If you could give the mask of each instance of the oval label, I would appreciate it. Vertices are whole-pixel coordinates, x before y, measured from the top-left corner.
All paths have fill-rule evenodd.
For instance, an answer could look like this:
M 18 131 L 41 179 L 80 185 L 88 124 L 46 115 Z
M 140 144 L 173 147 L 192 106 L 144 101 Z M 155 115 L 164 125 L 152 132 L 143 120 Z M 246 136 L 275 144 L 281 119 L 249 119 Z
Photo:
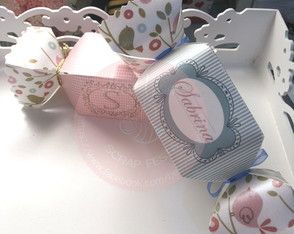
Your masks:
M 233 104 L 231 94 L 225 85 L 216 79 L 207 75 L 208 73 L 205 67 L 187 63 L 180 66 L 173 72 L 166 73 L 161 76 L 155 84 L 159 93 L 157 102 L 161 103 L 160 112 L 160 119 L 161 125 L 167 136 L 182 146 L 183 151 L 187 155 L 192 155 L 198 161 L 202 163 L 209 163 L 213 161 L 217 158 L 234 149 L 239 145 L 240 139 L 236 126 L 236 118 L 232 119 Z
M 173 86 L 168 97 L 170 113 L 176 125 L 181 132 L 194 142 L 205 144 L 213 142 L 221 135 L 225 121 L 222 106 L 218 98 L 210 88 L 202 82 L 195 79 L 185 78 L 177 81 Z

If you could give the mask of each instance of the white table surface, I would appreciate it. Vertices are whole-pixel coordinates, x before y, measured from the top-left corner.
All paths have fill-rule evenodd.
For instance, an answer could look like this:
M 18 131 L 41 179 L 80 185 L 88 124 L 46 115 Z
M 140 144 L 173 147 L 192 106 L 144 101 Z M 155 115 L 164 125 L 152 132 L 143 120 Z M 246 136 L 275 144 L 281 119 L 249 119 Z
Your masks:
M 213 206 L 214 200 L 209 198 L 205 189 L 205 184 L 184 180 L 177 181 L 173 185 L 140 191 L 134 191 L 104 180 L 88 165 L 81 150 L 75 138 L 75 112 L 61 91 L 46 107 L 46 112 L 36 110 L 24 111 L 10 91 L 2 70 L 0 76 L 0 103 L 3 107 L 0 116 L 0 182 L 1 186 L 0 199 L 0 233 L 8 234 L 61 233 L 65 234 L 86 233 L 120 234 L 151 233 L 198 233 L 198 225 L 207 229 L 210 210 L 207 206 Z M 206 204 L 196 202 L 198 197 L 206 197 L 210 203 Z M 206 214 L 205 219 L 194 214 L 199 210 Z

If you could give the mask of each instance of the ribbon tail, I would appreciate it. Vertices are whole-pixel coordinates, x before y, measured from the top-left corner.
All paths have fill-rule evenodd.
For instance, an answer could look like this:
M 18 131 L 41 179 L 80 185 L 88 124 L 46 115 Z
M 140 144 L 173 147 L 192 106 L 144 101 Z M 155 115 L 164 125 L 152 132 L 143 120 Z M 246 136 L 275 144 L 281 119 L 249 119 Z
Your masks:
M 210 195 L 214 198 L 220 197 L 219 196 L 222 191 L 224 187 L 228 182 L 223 182 L 215 192 L 212 191 L 212 188 L 213 182 L 208 182 L 207 187 L 207 189 Z
M 268 158 L 268 154 L 267 153 L 264 149 L 260 149 L 260 151 L 258 153 L 254 163 L 252 167 L 253 167 L 257 166 L 261 164 Z

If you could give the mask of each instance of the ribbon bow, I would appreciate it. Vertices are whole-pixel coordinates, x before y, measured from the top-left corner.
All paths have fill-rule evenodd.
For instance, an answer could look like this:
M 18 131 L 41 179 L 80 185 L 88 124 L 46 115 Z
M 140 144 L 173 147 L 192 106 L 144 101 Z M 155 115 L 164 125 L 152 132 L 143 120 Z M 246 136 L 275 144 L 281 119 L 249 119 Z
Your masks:
M 213 193 L 212 188 L 213 182 L 208 183 L 207 188 L 212 197 L 218 197 L 216 205 L 210 221 L 209 229 L 211 233 L 215 233 L 222 234 L 226 233 L 233 234 L 255 234 L 277 233 L 285 229 L 294 227 L 294 192 L 290 185 L 289 186 L 279 173 L 271 170 L 263 169 L 250 169 L 234 176 L 223 182 L 219 188 Z M 267 153 L 263 150 L 261 150 L 252 166 L 254 167 L 261 164 L 267 157 Z

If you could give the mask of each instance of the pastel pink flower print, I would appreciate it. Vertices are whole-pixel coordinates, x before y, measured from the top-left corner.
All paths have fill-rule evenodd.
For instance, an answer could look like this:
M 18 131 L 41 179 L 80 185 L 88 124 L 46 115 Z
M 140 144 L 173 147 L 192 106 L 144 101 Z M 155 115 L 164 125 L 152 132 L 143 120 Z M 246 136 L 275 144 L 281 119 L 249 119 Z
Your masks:
M 124 12 L 124 17 L 127 19 L 131 19 L 134 15 L 133 11 L 129 9 Z
M 261 234 L 266 234 L 266 231 L 271 232 L 277 232 L 277 228 L 273 226 L 269 225 L 271 224 L 271 219 L 267 218 L 269 219 L 267 219 L 261 224 L 260 229 L 259 228 Z
M 263 201 L 260 195 L 254 191 L 249 188 L 245 191 L 240 194 L 234 201 L 232 210 L 237 220 L 244 225 L 250 227 L 258 227 L 258 218 L 261 212 L 263 205 Z
M 213 216 L 210 221 L 209 231 L 212 232 L 216 232 L 219 228 L 220 224 L 219 226 L 219 220 L 215 217 Z
M 45 88 L 48 89 L 52 88 L 54 84 L 55 83 L 51 80 L 47 81 L 45 84 Z
M 15 84 L 17 82 L 15 77 L 10 76 L 8 80 L 9 83 L 11 84 Z
M 159 49 L 160 48 L 162 43 L 161 42 L 159 39 L 154 39 L 149 45 L 150 50 L 154 51 Z
M 280 188 L 283 184 L 283 182 L 278 180 L 273 180 L 272 183 L 273 186 L 277 188 Z

